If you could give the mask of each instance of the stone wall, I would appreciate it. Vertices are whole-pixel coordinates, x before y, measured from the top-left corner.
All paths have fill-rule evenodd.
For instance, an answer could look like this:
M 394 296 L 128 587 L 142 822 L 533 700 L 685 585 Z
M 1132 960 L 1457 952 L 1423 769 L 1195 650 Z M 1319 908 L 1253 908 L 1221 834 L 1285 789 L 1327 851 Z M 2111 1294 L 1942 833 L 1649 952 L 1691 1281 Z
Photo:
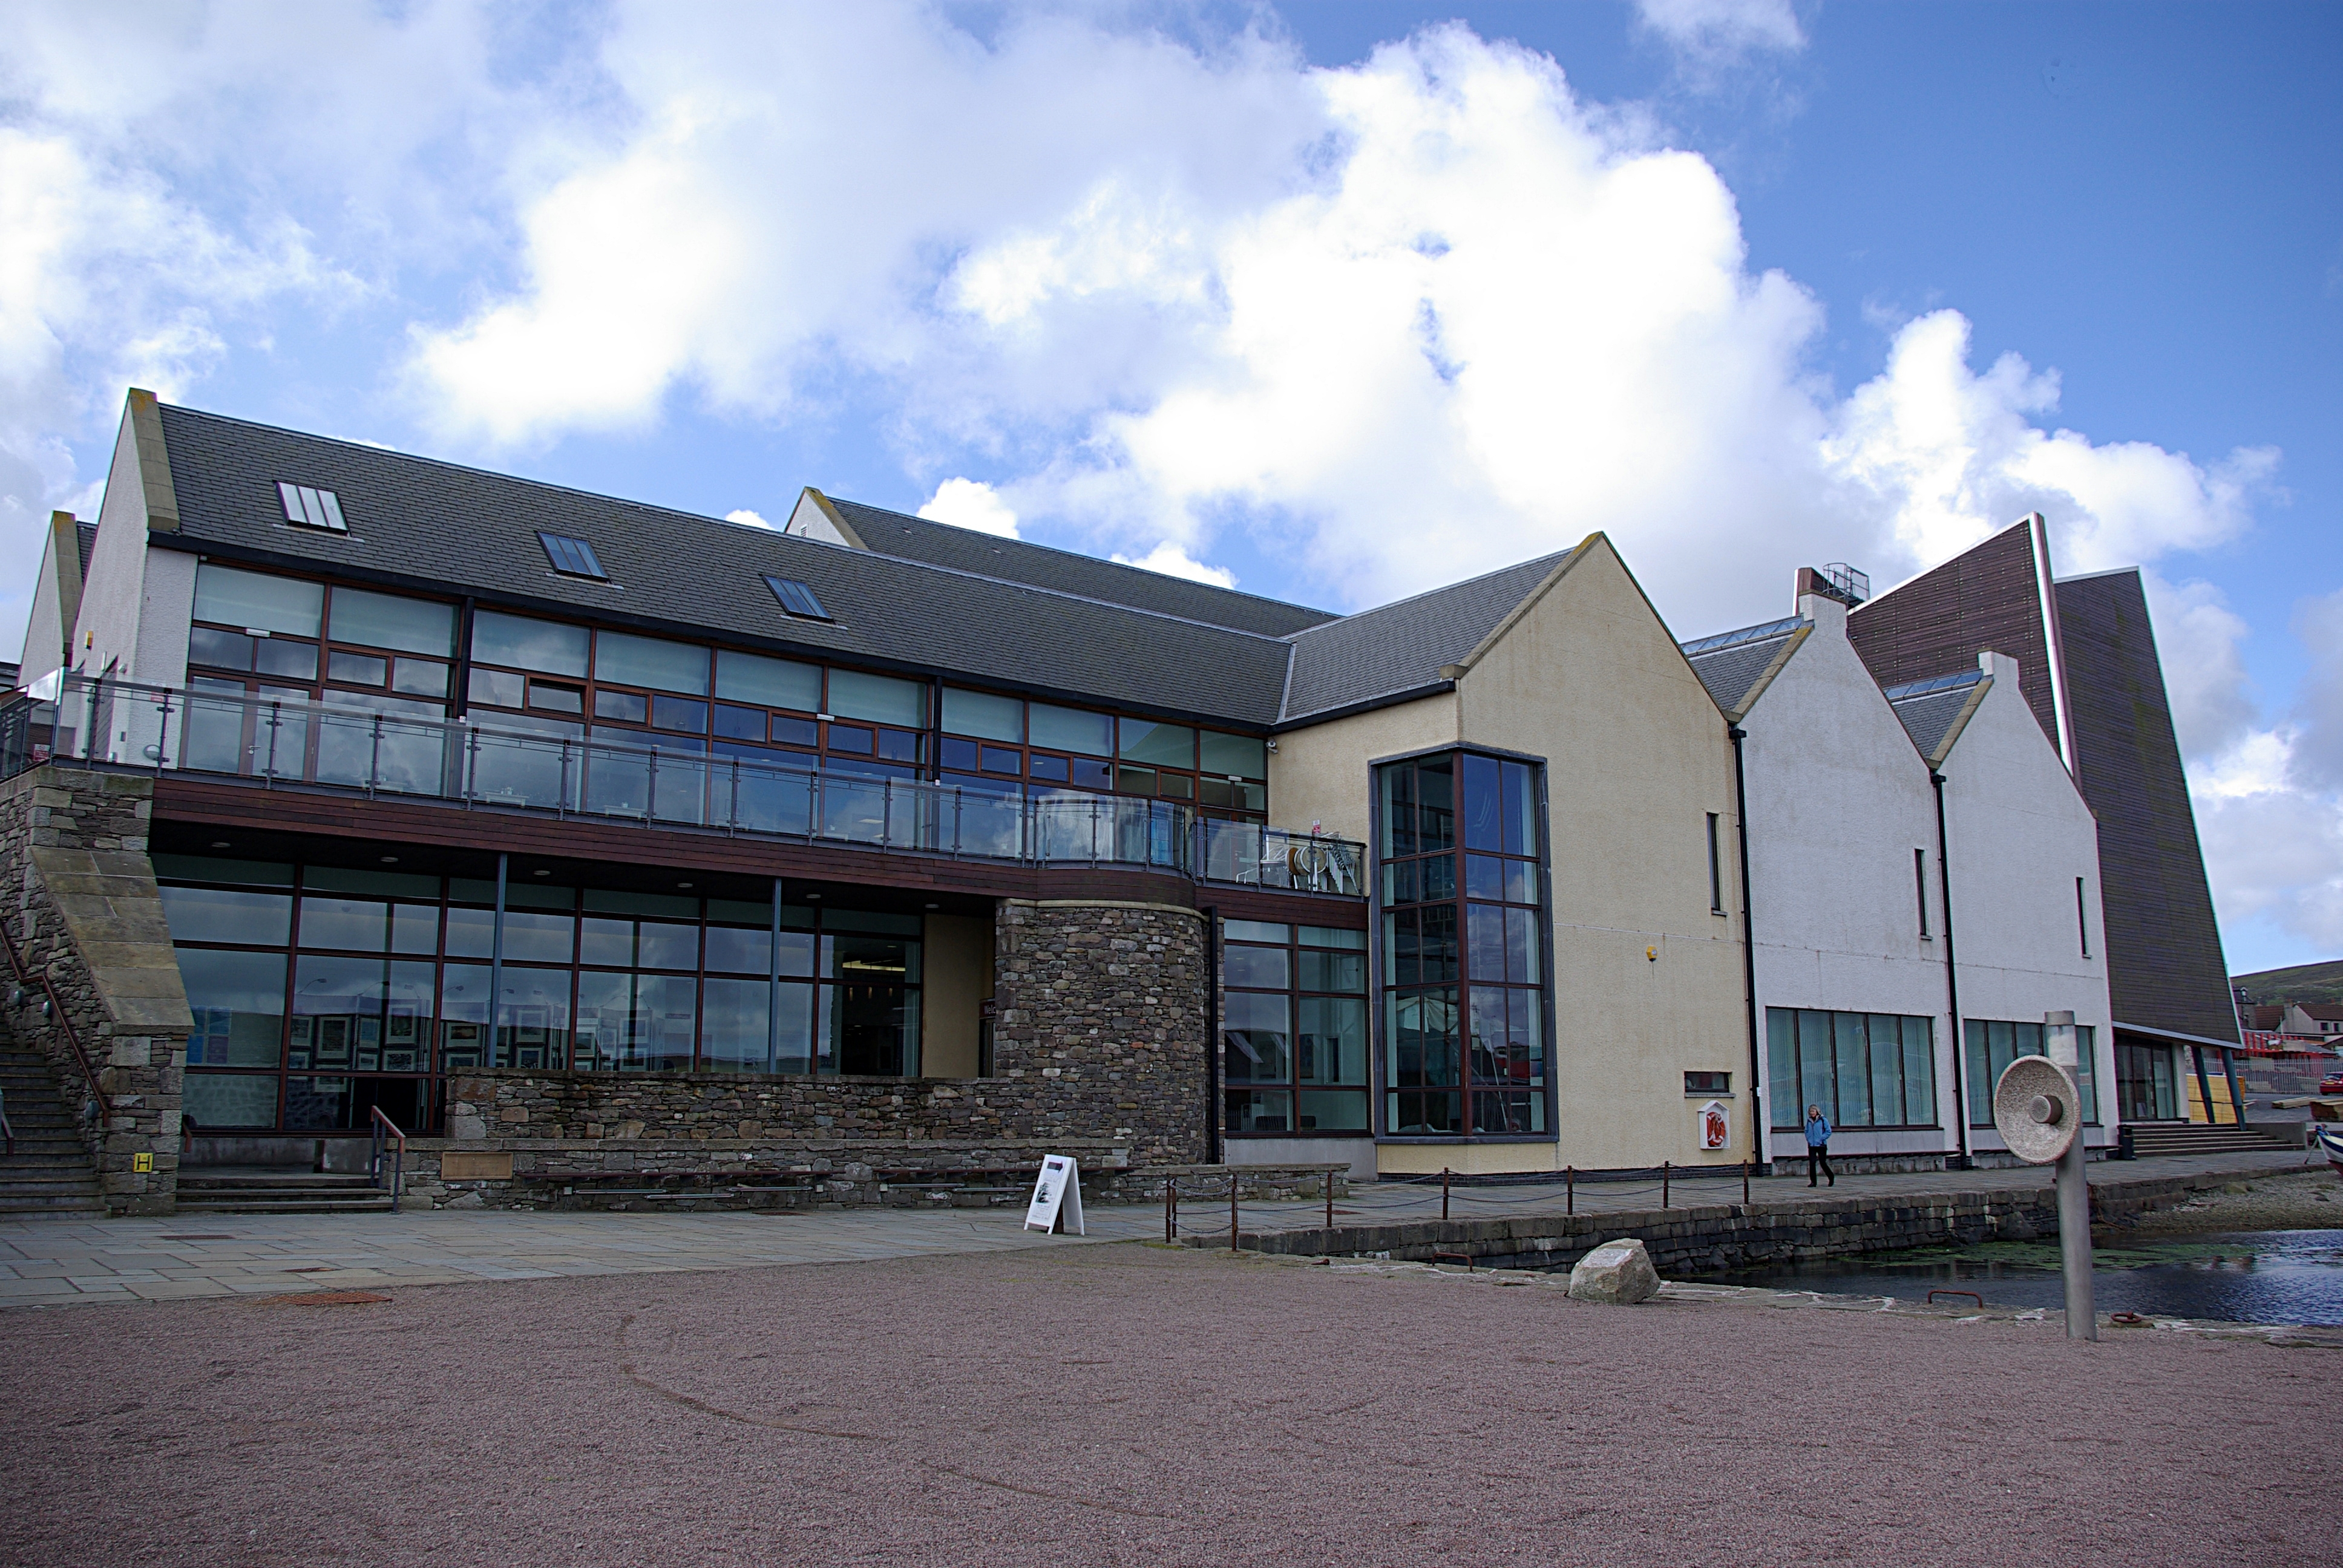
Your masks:
M 19 1038 L 39 1045 L 72 1103 L 85 1101 L 85 1131 L 109 1212 L 168 1213 L 174 1211 L 186 1044 L 191 1022 L 146 847 L 154 782 L 146 777 L 47 765 L 0 784 L 0 879 L 5 879 L 4 917 L 30 980 L 20 987 L 14 974 L 5 977 L 9 1022 Z M 87 1060 L 87 1072 L 38 980 L 46 974 Z M 89 1094 L 92 1072 L 112 1112 L 101 1121 Z M 136 1170 L 144 1155 L 153 1170 Z
M 770 1202 L 880 1201 L 881 1188 L 910 1190 L 923 1181 L 963 1189 L 1029 1179 L 1043 1153 L 1071 1154 L 1081 1163 L 1087 1190 L 1131 1172 L 1191 1165 L 1204 1157 L 1206 970 L 1203 919 L 1195 910 L 1129 901 L 1007 901 L 996 920 L 994 1076 L 958 1080 L 776 1075 L 471 1071 L 451 1081 L 446 1139 L 417 1146 L 418 1200 L 503 1205 L 586 1199 L 596 1188 L 640 1195 L 659 1187 L 769 1191 Z

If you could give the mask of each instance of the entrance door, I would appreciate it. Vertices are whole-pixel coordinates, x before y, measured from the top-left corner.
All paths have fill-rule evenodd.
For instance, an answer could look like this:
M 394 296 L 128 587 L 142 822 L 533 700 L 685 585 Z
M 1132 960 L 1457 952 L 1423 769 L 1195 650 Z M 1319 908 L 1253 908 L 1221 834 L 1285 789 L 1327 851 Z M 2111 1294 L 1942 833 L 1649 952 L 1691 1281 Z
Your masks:
M 2177 1048 L 2118 1041 L 2116 1049 L 2119 1111 L 2124 1121 L 2174 1121 L 2181 1117 Z

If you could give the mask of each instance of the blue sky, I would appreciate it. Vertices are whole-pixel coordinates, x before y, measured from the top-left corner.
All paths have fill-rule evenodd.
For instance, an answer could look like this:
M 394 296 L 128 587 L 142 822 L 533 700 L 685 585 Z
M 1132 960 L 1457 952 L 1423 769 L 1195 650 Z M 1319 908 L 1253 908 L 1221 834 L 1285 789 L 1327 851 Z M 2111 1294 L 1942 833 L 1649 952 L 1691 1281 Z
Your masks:
M 1609 531 L 1684 637 L 1779 613 L 1799 563 L 1845 558 L 1892 583 L 2038 506 L 2066 570 L 2146 567 L 2234 970 L 2343 952 L 2343 14 L 2330 5 L 1831 5 L 1696 0 L 1579 5 L 633 5 L 301 6 L 21 7 L 0 90 L 0 548 L 11 645 L 48 508 L 92 508 L 126 383 L 203 407 L 709 512 L 780 517 L 802 485 L 1346 608 Z

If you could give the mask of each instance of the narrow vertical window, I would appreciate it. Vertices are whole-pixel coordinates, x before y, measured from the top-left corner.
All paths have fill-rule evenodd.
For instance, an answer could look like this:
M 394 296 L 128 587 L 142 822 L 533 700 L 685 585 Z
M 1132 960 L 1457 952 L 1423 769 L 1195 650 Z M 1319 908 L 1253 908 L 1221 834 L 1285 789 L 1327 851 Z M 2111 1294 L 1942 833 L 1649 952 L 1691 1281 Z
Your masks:
M 1916 848 L 1914 854 L 1916 894 L 1918 916 L 1918 933 L 1923 940 L 1930 938 L 1927 906 L 1925 850 Z
M 2085 879 L 2078 877 L 2076 880 L 2077 907 L 2078 928 L 2078 939 L 2082 957 L 2087 959 L 2091 956 L 2089 947 Z
M 1719 837 L 1719 816 L 1710 812 L 1706 817 L 1707 855 L 1712 913 L 1725 913 Z

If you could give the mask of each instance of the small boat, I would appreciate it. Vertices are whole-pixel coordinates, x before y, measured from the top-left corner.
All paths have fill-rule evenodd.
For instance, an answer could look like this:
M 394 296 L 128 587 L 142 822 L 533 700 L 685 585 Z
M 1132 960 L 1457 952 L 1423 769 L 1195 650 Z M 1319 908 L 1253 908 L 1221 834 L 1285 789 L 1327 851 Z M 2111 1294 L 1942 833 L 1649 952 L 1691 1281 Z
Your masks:
M 2343 1178 L 2343 1126 L 2330 1123 L 2318 1123 L 2314 1126 L 2318 1141 L 2327 1156 L 2330 1168 L 2339 1178 Z

